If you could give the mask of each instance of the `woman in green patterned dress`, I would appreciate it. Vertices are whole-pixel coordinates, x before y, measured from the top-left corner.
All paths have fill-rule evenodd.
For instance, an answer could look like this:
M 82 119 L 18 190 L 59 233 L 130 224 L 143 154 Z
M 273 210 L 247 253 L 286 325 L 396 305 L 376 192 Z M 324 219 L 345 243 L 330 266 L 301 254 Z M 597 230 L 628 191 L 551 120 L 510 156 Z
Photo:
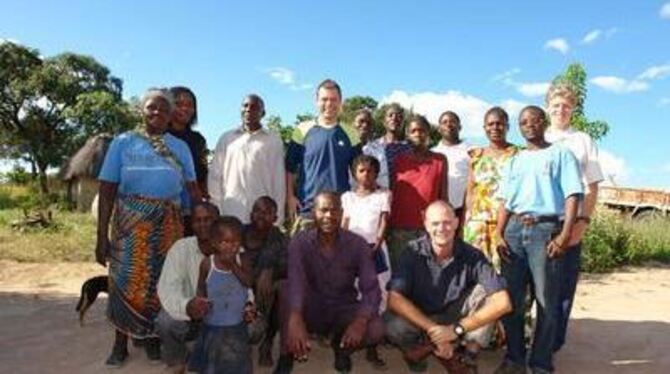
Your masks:
M 494 265 L 496 269 L 500 270 L 500 260 L 495 249 L 495 232 L 498 204 L 497 198 L 498 184 L 501 178 L 502 165 L 518 151 L 517 147 L 507 141 L 506 137 L 509 126 L 509 118 L 505 110 L 499 107 L 494 107 L 488 110 L 484 118 L 484 129 L 489 142 L 489 146 L 473 149 L 469 152 L 471 157 L 466 195 L 466 209 L 464 229 L 464 240 L 475 247 L 481 250 Z

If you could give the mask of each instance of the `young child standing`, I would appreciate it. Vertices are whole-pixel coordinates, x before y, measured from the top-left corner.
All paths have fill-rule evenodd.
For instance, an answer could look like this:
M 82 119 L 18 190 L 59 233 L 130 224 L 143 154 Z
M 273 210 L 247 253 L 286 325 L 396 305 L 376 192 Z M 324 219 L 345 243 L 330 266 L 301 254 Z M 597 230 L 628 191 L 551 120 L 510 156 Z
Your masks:
M 351 172 L 356 182 L 356 187 L 351 191 L 345 192 L 342 196 L 343 220 L 341 226 L 361 236 L 370 244 L 382 292 L 381 312 L 385 309 L 387 296 L 386 285 L 390 278 L 390 268 L 384 238 L 390 210 L 390 190 L 378 186 L 377 179 L 380 169 L 380 162 L 374 157 L 363 154 L 355 158 L 351 166 Z M 366 357 L 377 369 L 385 368 L 387 364 L 379 357 L 376 347 L 368 347 Z
M 209 309 L 203 320 L 203 328 L 189 364 L 189 370 L 207 374 L 222 373 L 252 373 L 251 352 L 246 322 L 249 289 L 253 281 L 250 264 L 239 256 L 242 238 L 242 224 L 236 217 L 224 216 L 215 221 L 211 229 L 211 240 L 215 249 L 214 254 L 206 258 L 201 262 L 198 282 L 197 295 L 208 299 Z

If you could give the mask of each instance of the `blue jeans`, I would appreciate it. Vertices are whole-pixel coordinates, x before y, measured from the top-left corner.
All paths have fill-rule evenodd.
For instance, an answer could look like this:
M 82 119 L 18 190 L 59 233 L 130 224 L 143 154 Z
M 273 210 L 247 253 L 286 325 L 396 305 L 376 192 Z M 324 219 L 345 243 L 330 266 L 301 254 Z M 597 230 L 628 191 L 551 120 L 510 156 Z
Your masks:
M 520 365 L 526 365 L 526 349 L 524 341 L 524 316 L 527 287 L 529 283 L 533 287 L 537 310 L 537 321 L 528 366 L 534 369 L 540 369 L 551 372 L 553 371 L 552 357 L 554 340 L 557 326 L 556 313 L 559 297 L 559 283 L 561 279 L 562 259 L 550 259 L 547 255 L 546 246 L 553 237 L 561 228 L 559 222 L 542 222 L 527 226 L 513 216 L 507 225 L 504 236 L 510 247 L 510 261 L 502 261 L 502 275 L 506 279 L 514 310 L 502 319 L 507 335 L 507 348 L 506 359 Z
M 557 328 L 555 340 L 553 348 L 555 353 L 562 347 L 566 339 L 567 328 L 573 303 L 577 285 L 581 260 L 582 244 L 580 243 L 568 248 L 565 254 L 562 258 L 563 263 L 562 278 L 560 282 L 559 301 L 557 309 Z

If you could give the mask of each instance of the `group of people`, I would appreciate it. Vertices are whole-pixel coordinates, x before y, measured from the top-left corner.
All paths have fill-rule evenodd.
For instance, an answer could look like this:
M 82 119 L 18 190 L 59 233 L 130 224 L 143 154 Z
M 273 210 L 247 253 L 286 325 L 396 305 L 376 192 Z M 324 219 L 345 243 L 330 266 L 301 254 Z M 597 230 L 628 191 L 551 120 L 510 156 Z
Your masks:
M 377 369 L 387 368 L 376 347 L 386 340 L 401 349 L 410 371 L 426 371 L 427 358 L 432 355 L 451 373 L 475 372 L 477 353 L 504 335 L 507 354 L 495 373 L 553 372 L 552 355 L 563 346 L 578 276 L 582 236 L 588 226 L 602 178 L 595 145 L 589 136 L 570 127 L 571 114 L 578 101 L 574 90 L 565 83 L 552 84 L 546 96 L 546 111 L 536 106 L 525 107 L 519 114 L 519 128 L 527 144 L 519 147 L 508 142 L 509 116 L 501 107 L 492 107 L 483 118 L 488 146 L 472 147 L 460 138 L 461 124 L 457 112 L 445 111 L 439 118 L 440 143 L 430 148 L 431 125 L 425 117 L 415 114 L 405 121 L 405 110 L 398 104 L 387 105 L 383 118 L 384 135 L 373 140 L 373 115 L 367 108 L 357 111 L 353 123 L 340 123 L 342 92 L 335 80 L 324 80 L 316 90 L 317 118 L 297 125 L 287 146 L 278 135 L 262 126 L 265 104 L 258 95 L 246 95 L 241 106 L 241 125 L 221 135 L 208 166 L 205 139 L 192 128 L 197 118 L 196 96 L 187 88 L 149 89 L 141 100 L 142 126 L 114 137 L 99 175 L 100 185 L 97 261 L 109 265 L 110 293 L 107 314 L 117 332 L 107 364 L 120 367 L 128 356 L 128 337 L 145 348 L 149 360 L 162 360 L 172 368 L 207 373 L 251 373 L 251 344 L 259 342 L 259 365 L 272 366 L 273 339 L 280 332 L 280 354 L 273 372 L 290 373 L 295 362 L 308 359 L 312 337 L 330 345 L 334 354 L 334 367 L 339 373 L 352 371 L 351 352 L 365 347 L 367 360 Z M 528 356 L 524 333 L 530 301 L 536 304 L 537 319 Z M 195 340 L 193 349 L 186 349 L 188 340 Z

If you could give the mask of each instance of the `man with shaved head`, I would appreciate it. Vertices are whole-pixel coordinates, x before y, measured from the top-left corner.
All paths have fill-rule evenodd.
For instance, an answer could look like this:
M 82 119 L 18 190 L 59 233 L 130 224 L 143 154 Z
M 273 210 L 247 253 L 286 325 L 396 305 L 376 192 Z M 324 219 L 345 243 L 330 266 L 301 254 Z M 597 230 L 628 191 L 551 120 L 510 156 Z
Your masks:
M 261 121 L 265 114 L 265 105 L 261 97 L 255 94 L 245 96 L 240 108 L 242 125 L 223 134 L 216 146 L 208 177 L 208 189 L 212 202 L 217 205 L 222 214 L 235 216 L 244 223 L 249 223 L 251 209 L 255 201 L 262 196 L 269 196 L 278 204 L 278 224 L 283 223 L 286 192 L 283 144 L 278 134 L 263 128 Z
M 426 371 L 426 357 L 433 353 L 450 373 L 476 373 L 475 354 L 480 345 L 487 344 L 489 325 L 511 310 L 511 304 L 502 278 L 496 274 L 491 264 L 480 251 L 455 237 L 459 222 L 450 204 L 439 199 L 429 205 L 424 214 L 424 226 L 427 234 L 409 243 L 400 255 L 398 265 L 393 271 L 392 279 L 389 283 L 388 310 L 384 317 L 388 339 L 403 350 L 405 359 L 412 371 Z

